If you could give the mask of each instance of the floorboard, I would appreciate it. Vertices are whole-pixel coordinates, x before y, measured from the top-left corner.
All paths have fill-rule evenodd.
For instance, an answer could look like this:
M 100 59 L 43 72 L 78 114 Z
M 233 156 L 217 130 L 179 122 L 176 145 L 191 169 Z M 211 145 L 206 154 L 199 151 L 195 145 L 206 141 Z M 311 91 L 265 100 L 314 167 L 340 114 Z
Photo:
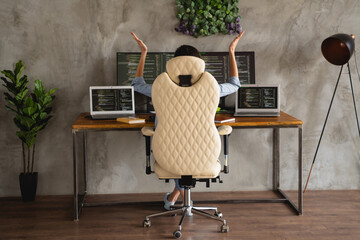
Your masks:
M 305 240 L 318 239 L 335 240 L 350 240 L 359 239 L 360 233 L 360 190 L 344 190 L 340 191 L 307 191 L 304 196 L 304 216 L 298 216 L 286 205 L 282 203 L 252 203 L 230 204 L 211 204 L 219 208 L 230 227 L 230 233 L 220 233 L 221 223 L 195 215 L 186 219 L 183 225 L 182 239 L 224 239 L 228 239 Z M 38 196 L 35 202 L 25 203 L 18 198 L 0 198 L 0 239 L 151 239 L 173 239 L 172 234 L 177 227 L 180 217 L 162 217 L 152 219 L 152 227 L 143 229 L 142 222 L 145 215 L 163 211 L 162 206 L 157 205 L 131 206 L 120 205 L 84 208 L 78 221 L 73 221 L 73 204 L 72 196 Z M 271 191 L 257 191 L 255 192 L 225 192 L 193 193 L 192 197 L 196 205 L 196 200 L 217 199 L 256 198 L 267 198 L 275 196 Z M 87 197 L 87 202 L 104 201 L 108 202 L 121 201 L 158 201 L 162 199 L 162 194 L 118 194 L 114 195 L 95 195 Z M 286 192 L 290 196 L 296 200 L 296 192 Z

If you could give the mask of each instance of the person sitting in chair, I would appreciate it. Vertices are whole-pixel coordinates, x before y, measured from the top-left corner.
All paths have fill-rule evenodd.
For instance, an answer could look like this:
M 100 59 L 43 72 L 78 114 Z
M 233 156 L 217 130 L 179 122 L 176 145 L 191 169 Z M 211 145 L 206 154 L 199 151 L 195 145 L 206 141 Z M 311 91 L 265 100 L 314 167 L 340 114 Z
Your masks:
M 240 86 L 240 82 L 238 76 L 238 70 L 235 58 L 235 49 L 240 39 L 244 33 L 243 30 L 239 35 L 235 37 L 229 46 L 230 78 L 226 83 L 219 84 L 220 90 L 220 97 L 226 96 L 236 92 Z M 143 76 L 145 61 L 147 53 L 147 46 L 134 34 L 136 33 L 130 32 L 138 44 L 141 50 L 141 56 L 138 64 L 136 73 L 131 85 L 134 87 L 134 90 L 151 98 L 151 92 L 152 84 L 147 84 L 144 79 Z M 184 189 L 179 186 L 179 181 L 175 178 L 175 185 L 174 189 L 172 193 L 166 193 L 164 197 L 164 209 L 170 210 L 170 206 L 174 205 L 180 194 L 184 200 Z M 199 51 L 195 47 L 187 45 L 181 45 L 175 52 L 174 57 L 183 56 L 192 56 L 201 58 Z

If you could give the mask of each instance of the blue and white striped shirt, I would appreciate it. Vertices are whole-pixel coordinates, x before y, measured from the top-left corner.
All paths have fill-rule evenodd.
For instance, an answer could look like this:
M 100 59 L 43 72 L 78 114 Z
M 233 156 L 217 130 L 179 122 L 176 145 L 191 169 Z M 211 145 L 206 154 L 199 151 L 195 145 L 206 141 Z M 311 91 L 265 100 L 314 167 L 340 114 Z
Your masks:
M 236 92 L 240 86 L 241 85 L 238 77 L 233 76 L 231 77 L 230 77 L 229 81 L 225 83 L 219 84 L 220 90 L 220 97 L 223 97 L 231 94 Z M 144 79 L 143 77 L 137 77 L 133 79 L 131 86 L 133 86 L 135 91 L 145 95 L 151 98 L 151 94 L 152 84 L 147 84 Z

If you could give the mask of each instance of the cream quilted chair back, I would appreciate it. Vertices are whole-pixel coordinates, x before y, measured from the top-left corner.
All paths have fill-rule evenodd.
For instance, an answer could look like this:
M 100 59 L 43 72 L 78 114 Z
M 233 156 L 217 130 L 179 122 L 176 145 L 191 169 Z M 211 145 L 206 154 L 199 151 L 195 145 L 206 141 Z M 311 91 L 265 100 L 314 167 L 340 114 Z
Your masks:
M 217 82 L 211 74 L 204 72 L 205 64 L 203 60 L 196 57 L 182 56 L 171 59 L 167 64 L 167 73 L 160 74 L 156 79 L 152 87 L 152 99 L 158 121 L 156 129 L 153 137 L 152 148 L 155 159 L 154 170 L 159 178 L 179 178 L 183 175 L 191 175 L 195 178 L 213 178 L 218 176 L 221 168 L 218 159 L 221 149 L 221 142 L 219 134 L 214 123 L 214 119 L 219 101 L 219 86 Z M 188 87 L 182 87 L 178 86 L 179 80 L 178 75 L 192 75 L 192 86 Z

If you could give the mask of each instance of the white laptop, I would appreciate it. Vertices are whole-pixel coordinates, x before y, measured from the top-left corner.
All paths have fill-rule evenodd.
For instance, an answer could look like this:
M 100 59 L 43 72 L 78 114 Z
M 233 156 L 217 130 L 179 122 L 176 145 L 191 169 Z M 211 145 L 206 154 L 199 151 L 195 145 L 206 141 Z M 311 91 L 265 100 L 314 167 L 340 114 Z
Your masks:
M 89 90 L 90 92 L 90 113 L 93 119 L 110 119 L 114 118 L 123 117 L 135 116 L 134 90 L 132 86 L 90 86 Z
M 256 85 L 252 84 L 250 85 L 242 85 L 238 90 L 236 95 L 235 110 L 235 116 L 280 116 L 280 98 L 279 85 Z

